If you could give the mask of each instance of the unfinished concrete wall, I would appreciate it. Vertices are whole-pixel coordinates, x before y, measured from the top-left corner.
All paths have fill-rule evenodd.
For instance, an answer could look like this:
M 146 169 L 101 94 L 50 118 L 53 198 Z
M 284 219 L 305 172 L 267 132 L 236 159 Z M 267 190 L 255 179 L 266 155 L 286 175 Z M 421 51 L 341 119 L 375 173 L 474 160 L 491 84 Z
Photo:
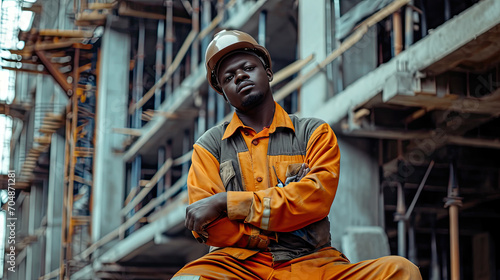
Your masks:
M 351 226 L 373 226 L 378 225 L 379 201 L 379 179 L 376 152 L 373 148 L 373 140 L 358 139 L 338 136 L 338 140 L 341 154 L 340 169 L 340 179 L 337 194 L 332 206 L 330 214 L 332 241 L 333 246 L 340 249 L 341 247 L 341 239 L 344 234 L 346 229 Z
M 65 139 L 60 135 L 56 134 L 52 134 L 52 138 L 50 150 L 50 157 L 49 182 L 47 204 L 47 217 L 46 238 L 45 261 L 45 272 L 49 272 L 59 268 L 60 264 L 62 225 L 63 196 L 64 182 L 64 176 L 63 172 L 64 168 Z
M 124 135 L 113 133 L 112 129 L 126 127 L 128 114 L 128 81 L 130 57 L 130 34 L 116 30 L 109 24 L 106 28 L 102 39 L 101 58 L 99 73 L 97 106 L 95 155 L 94 160 L 94 176 L 92 216 L 92 242 L 95 242 L 118 227 L 122 222 L 120 214 L 123 205 L 125 186 L 125 164 L 121 156 L 113 151 L 120 149 L 125 137 Z M 112 246 L 112 242 L 107 245 Z
M 299 0 L 299 42 L 300 58 L 304 58 L 312 54 L 315 56 L 314 61 L 318 62 L 324 60 L 326 56 L 326 36 L 318 36 L 318 34 L 326 34 L 326 26 L 325 1 L 315 1 Z M 301 87 L 300 96 L 300 109 L 302 116 L 311 116 L 317 108 L 321 107 L 328 95 L 327 78 L 325 72 L 320 72 L 309 80 Z M 302 74 L 306 73 L 317 63 L 311 63 L 302 69 Z M 312 13 L 316 16 L 311 17 Z M 311 32 L 312 29 L 316 32 Z

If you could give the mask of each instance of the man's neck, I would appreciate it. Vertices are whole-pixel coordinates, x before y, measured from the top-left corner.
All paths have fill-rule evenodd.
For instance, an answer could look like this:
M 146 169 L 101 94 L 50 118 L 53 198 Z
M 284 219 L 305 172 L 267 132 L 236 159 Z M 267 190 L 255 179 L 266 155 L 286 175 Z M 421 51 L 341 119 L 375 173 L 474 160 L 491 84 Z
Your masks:
M 263 130 L 264 127 L 270 126 L 273 120 L 274 115 L 275 111 L 275 104 L 273 99 L 271 102 L 265 102 L 249 111 L 243 112 L 236 110 L 236 113 L 244 125 L 251 127 L 258 133 Z

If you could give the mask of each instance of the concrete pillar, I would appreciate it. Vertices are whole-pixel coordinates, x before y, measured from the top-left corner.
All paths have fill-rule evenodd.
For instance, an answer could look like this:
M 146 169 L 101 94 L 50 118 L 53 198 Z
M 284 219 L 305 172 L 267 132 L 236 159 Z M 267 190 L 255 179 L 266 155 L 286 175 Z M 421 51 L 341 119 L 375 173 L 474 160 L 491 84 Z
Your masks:
M 46 239 L 45 262 L 45 272 L 47 273 L 57 269 L 60 265 L 60 260 L 61 244 L 63 199 L 64 177 L 63 171 L 64 169 L 65 138 L 57 134 L 52 134 L 52 137 L 50 151 L 50 162 L 48 191 L 47 206 L 47 218 Z
M 332 245 L 337 248 L 341 249 L 341 239 L 344 234 L 346 229 L 353 226 L 378 226 L 379 198 L 378 192 L 379 188 L 379 178 L 376 151 L 371 148 L 374 146 L 372 140 L 338 137 L 338 141 L 341 155 L 340 168 L 340 179 L 337 193 L 330 212 L 330 216 L 332 240 Z
M 113 28 L 112 18 L 109 18 L 102 40 L 101 57 L 98 81 L 98 88 L 96 130 L 96 139 L 94 163 L 94 179 L 92 209 L 92 243 L 96 241 L 115 229 L 121 224 L 120 211 L 122 207 L 125 188 L 125 164 L 121 156 L 116 154 L 113 150 L 120 149 L 125 136 L 111 132 L 113 128 L 122 128 L 126 127 L 128 115 L 128 83 L 130 56 L 130 46 L 131 42 L 129 32 L 124 28 L 129 22 L 120 22 L 115 25 L 120 26 L 122 31 Z M 109 242 L 106 247 L 112 246 Z
M 327 44 L 326 39 L 326 15 L 325 11 L 326 7 L 325 1 L 317 1 L 299 0 L 299 51 L 300 58 L 304 58 L 311 54 L 315 54 L 315 61 L 319 62 L 325 59 L 326 55 L 326 48 Z M 302 86 L 300 94 L 300 110 L 302 116 L 308 116 L 313 114 L 325 102 L 327 95 L 327 78 L 325 72 L 320 72 L 310 79 Z M 307 73 L 317 63 L 310 63 L 300 72 L 303 74 Z
M 30 190 L 29 203 L 29 210 L 28 235 L 32 236 L 36 235 L 36 230 L 40 227 L 43 214 L 41 210 L 42 210 L 43 196 L 43 186 L 38 184 L 33 184 Z M 26 247 L 26 279 L 36 279 L 40 276 L 41 244 L 40 240 L 38 240 L 33 242 Z

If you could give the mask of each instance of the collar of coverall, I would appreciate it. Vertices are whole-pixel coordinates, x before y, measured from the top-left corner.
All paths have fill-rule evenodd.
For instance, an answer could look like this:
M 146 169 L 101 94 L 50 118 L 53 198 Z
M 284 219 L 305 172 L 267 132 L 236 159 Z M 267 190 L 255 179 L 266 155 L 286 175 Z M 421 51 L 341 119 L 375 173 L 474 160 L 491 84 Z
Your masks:
M 269 133 L 274 133 L 278 127 L 282 127 L 290 129 L 295 132 L 294 126 L 288 114 L 279 104 L 275 102 L 275 111 L 271 125 L 269 127 Z M 235 112 L 233 115 L 231 122 L 228 125 L 223 135 L 222 140 L 226 139 L 230 137 L 241 128 L 250 128 L 244 125 Z

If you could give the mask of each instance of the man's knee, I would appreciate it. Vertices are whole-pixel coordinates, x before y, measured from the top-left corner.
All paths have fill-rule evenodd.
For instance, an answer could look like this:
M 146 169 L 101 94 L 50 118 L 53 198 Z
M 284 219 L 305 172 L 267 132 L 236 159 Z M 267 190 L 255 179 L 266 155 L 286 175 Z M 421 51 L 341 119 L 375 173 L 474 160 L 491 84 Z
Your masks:
M 422 279 L 420 272 L 418 267 L 407 259 L 403 257 L 399 256 L 387 256 L 379 259 L 379 260 L 385 268 L 384 269 L 387 273 L 388 279 L 393 279 L 389 277 L 394 277 L 394 279 Z

